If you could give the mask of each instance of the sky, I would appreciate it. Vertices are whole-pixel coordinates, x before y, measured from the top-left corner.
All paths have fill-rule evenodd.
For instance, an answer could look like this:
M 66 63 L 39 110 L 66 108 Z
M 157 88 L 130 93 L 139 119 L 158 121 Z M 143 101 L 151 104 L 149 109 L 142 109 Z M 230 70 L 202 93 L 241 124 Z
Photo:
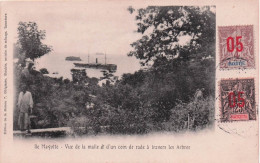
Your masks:
M 51 2 L 45 3 L 38 3 L 30 2 L 28 3 L 19 3 L 15 9 L 15 18 L 17 25 L 19 21 L 33 21 L 38 24 L 39 28 L 46 31 L 46 38 L 45 43 L 52 46 L 55 53 L 62 54 L 83 54 L 100 52 L 115 55 L 126 55 L 131 49 L 130 44 L 140 38 L 140 34 L 134 32 L 137 28 L 134 16 L 127 11 L 129 5 L 123 4 L 107 3 L 107 5 L 101 5 L 98 3 L 77 2 L 71 3 L 55 3 Z

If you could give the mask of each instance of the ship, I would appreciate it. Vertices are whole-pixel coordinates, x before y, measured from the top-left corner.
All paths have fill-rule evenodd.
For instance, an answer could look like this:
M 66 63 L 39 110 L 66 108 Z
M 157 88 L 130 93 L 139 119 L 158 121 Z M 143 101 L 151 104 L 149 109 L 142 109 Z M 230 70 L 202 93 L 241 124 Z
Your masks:
M 89 63 L 89 55 L 88 58 L 88 63 L 74 63 L 75 67 L 88 68 L 96 69 L 107 70 L 110 72 L 116 72 L 117 70 L 117 65 L 115 64 L 107 64 L 106 59 L 107 61 L 106 55 L 105 53 L 105 64 L 98 63 L 98 58 L 96 58 L 96 63 Z M 101 52 L 101 54 L 97 53 L 96 55 L 103 55 Z
M 110 72 L 116 72 L 117 68 L 117 65 L 113 64 L 108 64 L 92 63 L 74 63 L 75 67 L 89 68 L 98 69 L 108 70 Z

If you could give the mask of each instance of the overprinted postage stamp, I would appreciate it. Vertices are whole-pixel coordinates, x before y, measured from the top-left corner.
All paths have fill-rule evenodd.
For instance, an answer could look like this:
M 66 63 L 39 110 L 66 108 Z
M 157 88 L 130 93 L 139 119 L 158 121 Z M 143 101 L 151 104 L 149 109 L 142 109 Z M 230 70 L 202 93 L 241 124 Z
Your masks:
M 254 46 L 253 30 L 253 26 L 251 25 L 248 25 L 244 26 L 228 26 L 218 27 L 219 41 L 220 68 L 222 69 L 232 69 L 255 68 Z
M 221 80 L 220 83 L 220 89 L 221 107 L 220 112 L 221 110 L 221 116 L 220 118 L 221 122 L 235 121 L 239 121 L 256 120 L 256 115 L 255 96 L 255 92 L 254 79 L 252 78 L 247 78 L 245 79 L 229 79 Z

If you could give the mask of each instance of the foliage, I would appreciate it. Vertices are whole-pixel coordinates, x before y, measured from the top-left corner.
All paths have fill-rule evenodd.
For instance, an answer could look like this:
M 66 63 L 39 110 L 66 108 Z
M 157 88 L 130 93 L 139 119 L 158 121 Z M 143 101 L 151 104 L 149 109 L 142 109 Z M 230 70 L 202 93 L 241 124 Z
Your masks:
M 25 59 L 29 58 L 34 61 L 35 59 L 40 57 L 52 51 L 52 48 L 49 46 L 42 43 L 42 40 L 44 40 L 46 35 L 46 33 L 44 30 L 40 30 L 38 29 L 38 25 L 34 22 L 19 22 L 18 33 L 18 39 L 17 43 L 19 46 L 20 47 L 19 52 L 20 55 L 24 55 Z
M 142 8 L 137 10 L 136 21 L 137 19 L 137 32 L 142 34 L 142 38 L 131 44 L 134 49 L 127 54 L 130 56 L 135 56 L 139 59 L 144 61 L 143 64 L 147 64 L 150 60 L 151 61 L 162 58 L 181 58 L 182 60 L 199 59 L 210 56 L 214 56 L 215 52 L 215 13 L 211 11 L 211 7 L 199 7 L 177 6 L 167 6 L 161 7 L 155 6 L 151 6 L 144 9 Z M 181 45 L 179 40 L 184 40 L 188 40 L 187 44 Z M 129 8 L 130 13 L 133 13 L 133 9 Z
M 48 70 L 45 68 L 43 68 L 39 70 L 42 74 L 49 74 Z
M 17 98 L 20 89 L 19 85 L 25 84 L 29 85 L 30 89 L 29 90 L 32 94 L 34 102 L 33 114 L 37 116 L 37 118 L 35 126 L 38 128 L 54 127 L 58 127 L 67 126 L 70 120 L 76 116 L 79 116 L 83 112 L 85 107 L 85 103 L 88 99 L 87 92 L 88 90 L 83 89 L 83 86 L 79 86 L 75 85 L 67 79 L 63 80 L 63 78 L 52 78 L 47 76 L 43 76 L 43 74 L 35 70 L 31 70 L 29 78 L 30 78 L 30 82 L 23 80 L 22 75 L 22 70 L 20 65 L 15 65 L 16 82 L 19 83 L 18 86 L 16 94 L 16 102 Z M 15 123 L 14 126 L 16 128 L 17 123 Z M 16 110 L 17 113 L 17 107 Z
M 205 93 L 206 98 L 198 102 L 193 102 L 192 97 L 193 93 L 189 89 L 194 90 L 198 87 L 188 83 L 183 86 L 187 87 L 188 94 L 182 93 L 183 89 L 178 83 L 185 84 L 177 78 L 182 78 L 173 73 L 166 72 L 161 74 L 152 69 L 148 71 L 141 70 L 133 74 L 125 74 L 121 80 L 114 85 L 105 85 L 101 88 L 95 82 L 88 86 L 81 84 L 75 84 L 67 79 L 60 78 L 56 79 L 45 76 L 38 72 L 30 72 L 31 77 L 30 90 L 32 93 L 35 105 L 32 113 L 37 116 L 37 120 L 35 126 L 39 128 L 71 126 L 78 135 L 104 132 L 114 134 L 142 134 L 154 131 L 174 131 L 178 132 L 187 129 L 187 115 L 190 114 L 191 118 L 195 119 L 191 124 L 190 129 L 197 129 L 206 127 L 210 125 L 214 116 L 214 101 L 211 94 L 207 95 Z M 86 109 L 85 105 L 88 101 L 94 103 L 94 107 L 90 109 Z M 177 99 L 183 99 L 187 98 L 186 102 L 181 102 Z M 208 91 L 213 88 L 204 88 Z M 16 73 L 18 79 L 20 73 Z M 24 82 L 19 78 L 20 83 Z M 210 82 L 206 80 L 201 82 Z M 90 97 L 91 93 L 94 97 Z
M 208 97 L 198 101 L 192 101 L 188 103 L 184 103 L 180 101 L 172 110 L 171 108 L 171 114 L 169 122 L 169 128 L 165 130 L 167 130 L 171 131 L 171 130 L 175 131 L 179 131 L 184 129 L 188 129 L 188 128 L 192 130 L 201 129 L 211 125 L 214 123 L 214 108 L 215 108 L 214 104 L 214 100 L 212 97 Z M 188 122 L 189 119 L 189 124 Z

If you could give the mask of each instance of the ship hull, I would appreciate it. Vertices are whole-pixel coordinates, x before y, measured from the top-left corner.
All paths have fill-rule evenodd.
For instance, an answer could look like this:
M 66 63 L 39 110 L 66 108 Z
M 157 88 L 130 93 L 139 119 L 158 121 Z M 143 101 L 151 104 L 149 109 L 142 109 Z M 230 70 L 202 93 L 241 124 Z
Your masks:
M 75 63 L 73 64 L 77 67 L 90 68 L 95 69 L 99 69 L 111 71 L 116 71 L 117 69 L 117 65 L 113 64 L 105 64 L 107 65 L 101 64 L 89 64 L 79 63 Z

